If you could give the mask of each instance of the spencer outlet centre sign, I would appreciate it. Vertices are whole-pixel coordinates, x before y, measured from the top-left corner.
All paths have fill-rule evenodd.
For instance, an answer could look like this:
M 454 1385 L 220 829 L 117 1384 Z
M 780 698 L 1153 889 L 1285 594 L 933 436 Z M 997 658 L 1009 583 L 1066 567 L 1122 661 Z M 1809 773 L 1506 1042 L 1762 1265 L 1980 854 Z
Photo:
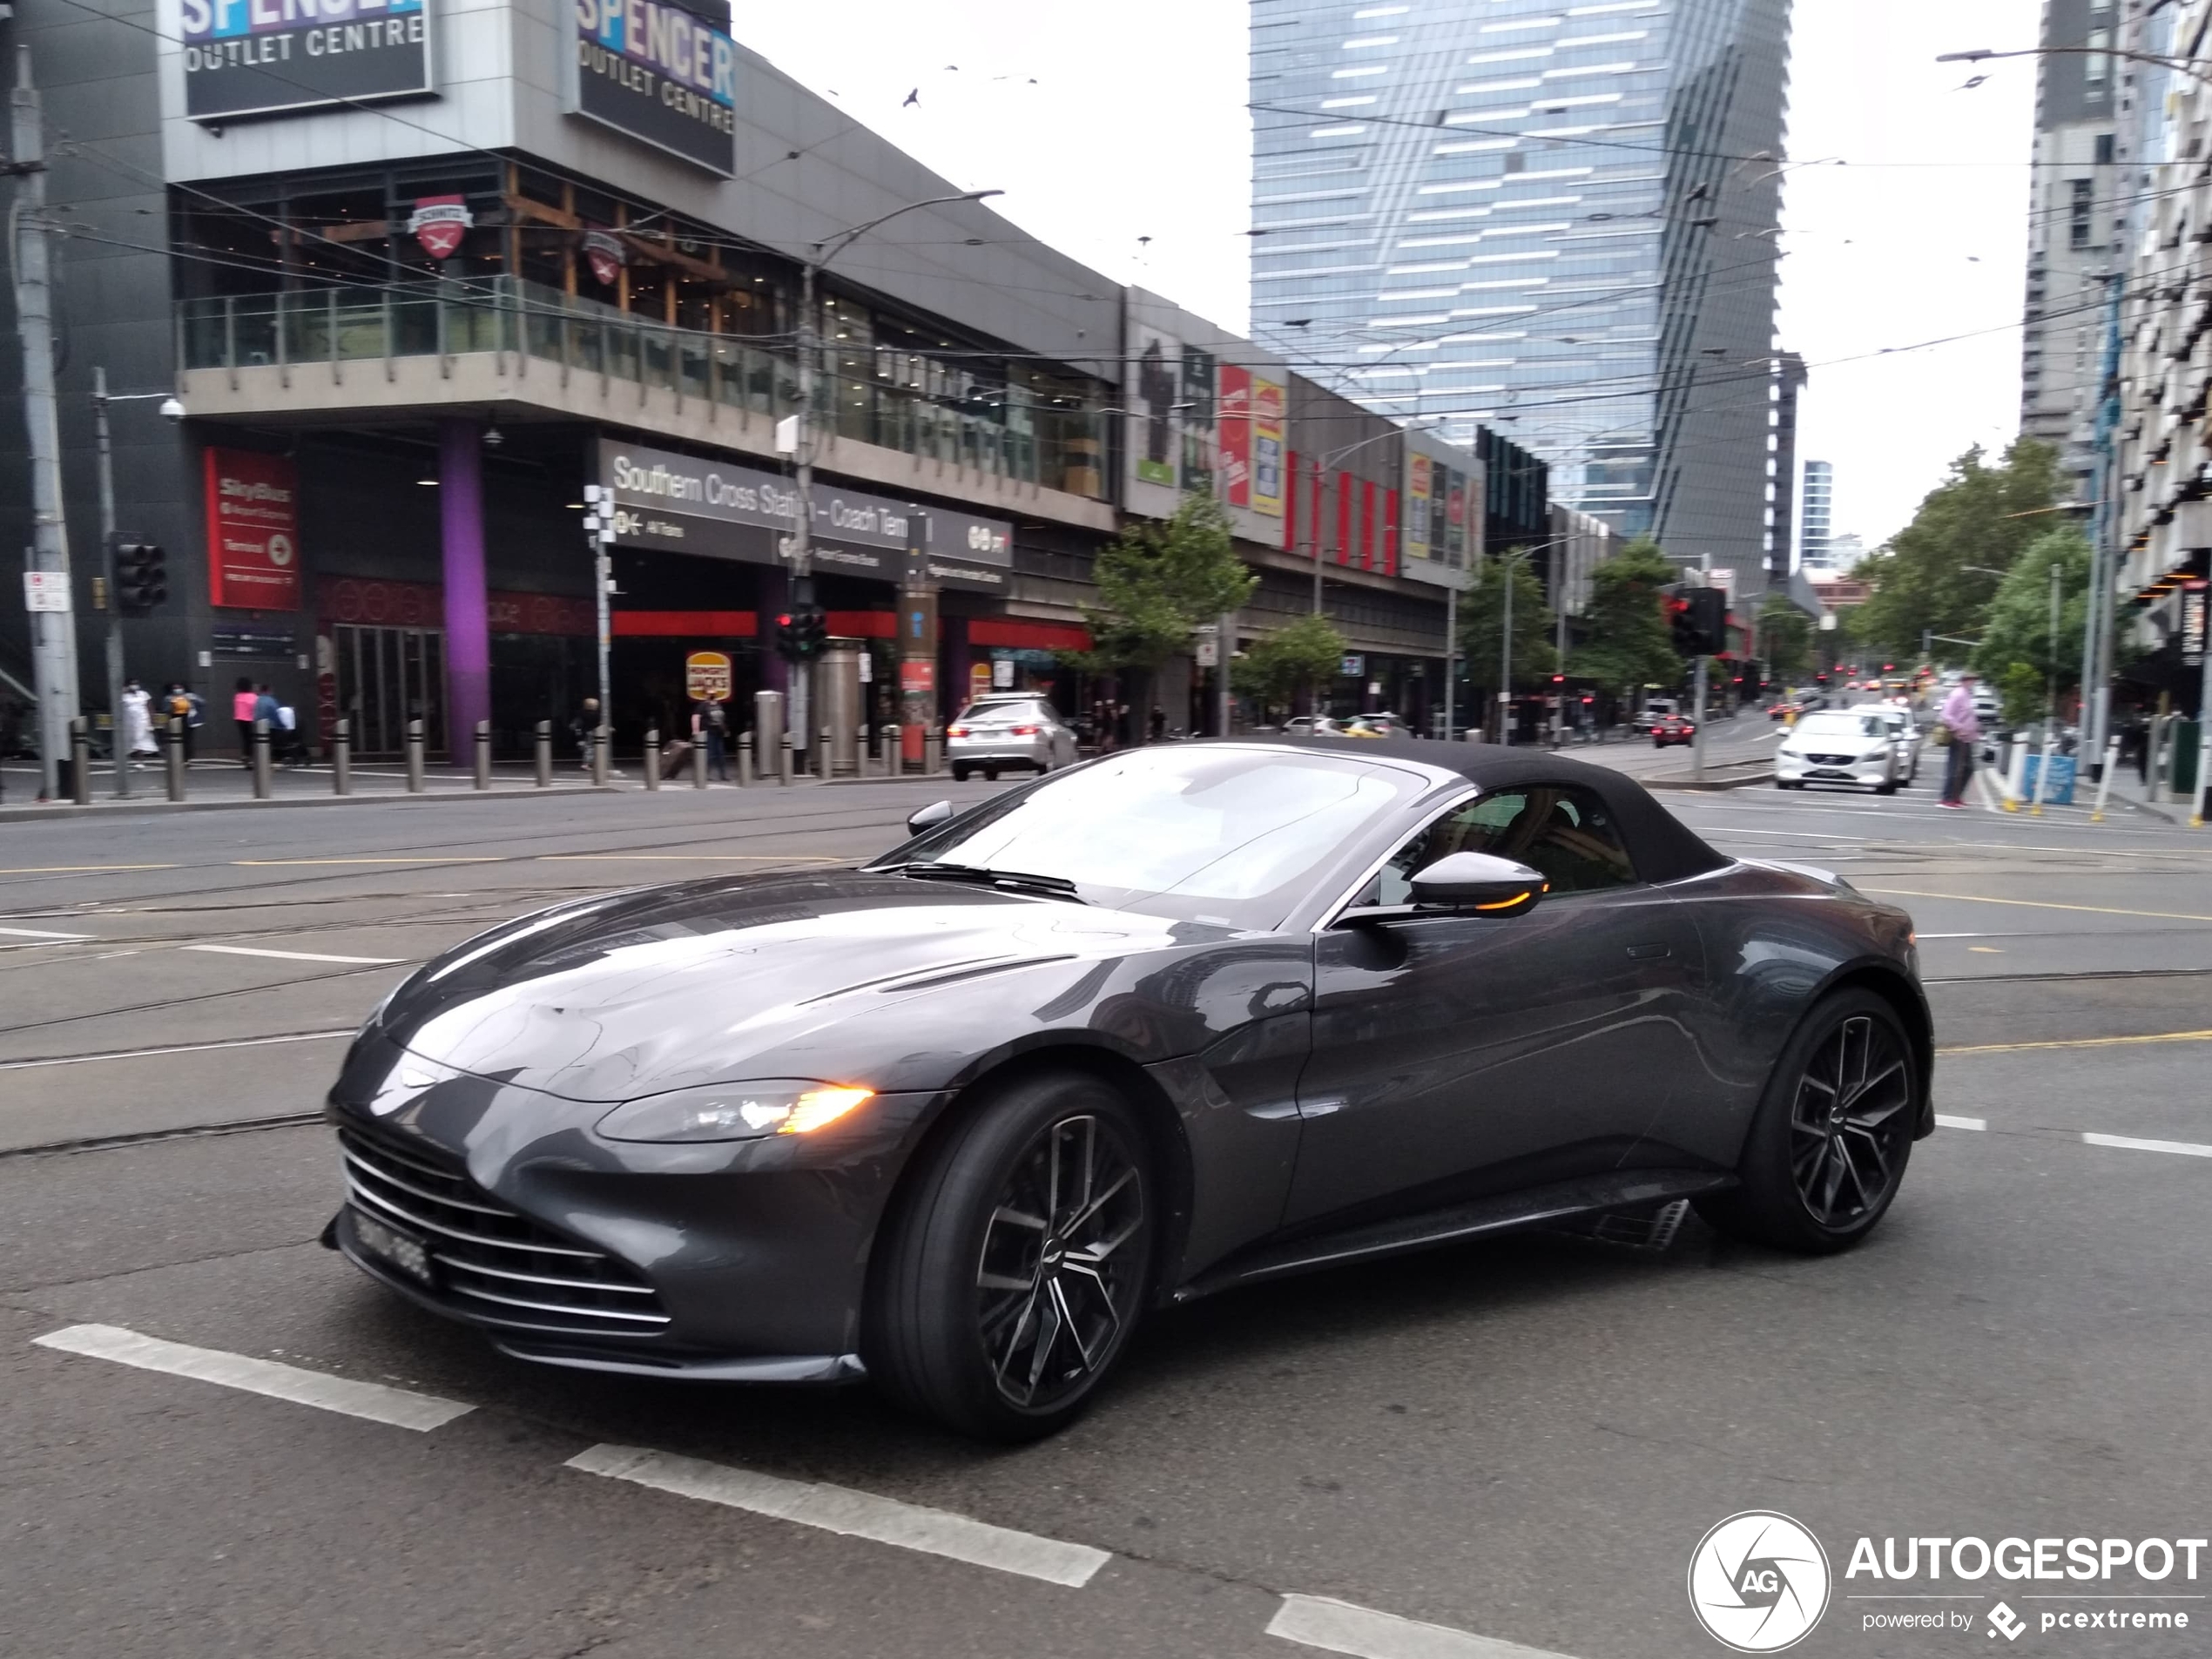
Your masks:
M 603 439 L 599 448 L 599 478 L 612 491 L 615 537 L 617 546 L 773 565 L 787 561 L 800 501 L 795 485 L 778 474 Z M 819 482 L 814 486 L 812 518 L 813 559 L 817 569 L 888 581 L 902 578 L 911 553 L 943 585 L 980 591 L 1006 591 L 1012 562 L 1012 525 L 950 510 L 927 509 Z
M 186 116 L 199 120 L 300 110 L 342 102 L 426 95 L 434 90 L 430 36 L 426 0 L 180 0 Z
M 709 18 L 658 0 L 575 0 L 571 108 L 582 114 L 725 177 L 734 172 L 737 51 L 731 37 Z
M 300 584 L 298 484 L 295 466 L 287 457 L 211 448 L 204 452 L 210 601 L 218 607 L 290 611 L 300 609 Z

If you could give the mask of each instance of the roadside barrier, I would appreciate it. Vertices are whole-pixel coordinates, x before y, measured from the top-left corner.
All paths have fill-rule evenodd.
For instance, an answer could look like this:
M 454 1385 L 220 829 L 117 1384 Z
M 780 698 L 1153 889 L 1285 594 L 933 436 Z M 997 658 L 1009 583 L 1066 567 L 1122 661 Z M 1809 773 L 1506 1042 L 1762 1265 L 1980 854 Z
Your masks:
M 644 749 L 644 786 L 648 790 L 657 791 L 661 787 L 662 744 L 658 727 L 651 727 L 646 732 Z
M 173 803 L 185 799 L 187 718 L 181 715 L 172 715 L 165 723 L 163 745 L 167 799 Z
M 481 720 L 475 724 L 473 737 L 474 759 L 474 787 L 479 791 L 488 791 L 491 786 L 492 750 L 491 725 L 489 720 Z
M 271 763 L 271 734 L 266 720 L 257 720 L 253 723 L 251 764 L 253 797 L 258 799 L 268 799 L 272 793 Z
M 2094 824 L 2103 820 L 2114 776 L 2117 769 L 2121 740 L 2114 735 L 2108 742 L 2090 821 Z
M 333 766 L 333 787 L 334 795 L 345 796 L 351 793 L 351 718 L 341 717 L 335 721 L 331 749 Z
M 552 724 L 550 720 L 542 720 L 536 723 L 534 739 L 535 784 L 537 788 L 549 788 L 552 783 Z
M 422 719 L 417 718 L 408 721 L 405 735 L 405 786 L 407 792 L 415 795 L 425 792 L 425 741 Z

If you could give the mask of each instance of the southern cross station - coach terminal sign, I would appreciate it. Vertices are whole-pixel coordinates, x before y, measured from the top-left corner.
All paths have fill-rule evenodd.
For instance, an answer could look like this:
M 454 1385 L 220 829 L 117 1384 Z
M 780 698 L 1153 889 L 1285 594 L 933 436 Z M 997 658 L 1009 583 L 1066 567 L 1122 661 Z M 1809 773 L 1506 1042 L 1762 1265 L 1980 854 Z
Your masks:
M 180 0 L 186 115 L 199 120 L 298 110 L 344 102 L 426 95 L 434 90 L 427 0 Z
M 727 9 L 712 13 L 646 0 L 574 0 L 572 108 L 577 112 L 724 176 L 733 174 L 737 61 L 736 45 L 722 27 Z

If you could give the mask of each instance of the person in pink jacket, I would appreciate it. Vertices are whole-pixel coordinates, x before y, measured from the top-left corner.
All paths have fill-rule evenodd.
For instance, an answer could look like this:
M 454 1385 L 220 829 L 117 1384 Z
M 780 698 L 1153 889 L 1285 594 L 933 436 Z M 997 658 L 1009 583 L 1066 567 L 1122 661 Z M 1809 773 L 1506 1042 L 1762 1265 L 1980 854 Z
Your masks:
M 1940 806 L 1951 809 L 1964 809 L 1963 795 L 1970 779 L 1979 730 L 1973 694 L 1977 677 L 1968 671 L 1952 689 L 1942 705 L 1938 720 L 1950 732 L 1946 779 Z

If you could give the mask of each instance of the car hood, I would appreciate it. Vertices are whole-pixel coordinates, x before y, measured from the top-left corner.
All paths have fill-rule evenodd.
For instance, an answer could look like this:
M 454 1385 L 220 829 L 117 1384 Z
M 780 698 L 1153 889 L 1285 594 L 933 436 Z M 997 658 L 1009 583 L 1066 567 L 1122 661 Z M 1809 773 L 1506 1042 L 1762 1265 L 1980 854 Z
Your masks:
M 364 1031 L 440 1066 L 580 1101 L 617 1101 L 670 1089 L 766 1076 L 806 1076 L 810 1036 L 886 1012 L 891 1005 L 974 981 L 1227 938 L 1224 928 L 891 875 L 840 872 L 805 876 L 742 877 L 631 892 L 558 907 L 502 926 L 427 964 L 395 992 Z

